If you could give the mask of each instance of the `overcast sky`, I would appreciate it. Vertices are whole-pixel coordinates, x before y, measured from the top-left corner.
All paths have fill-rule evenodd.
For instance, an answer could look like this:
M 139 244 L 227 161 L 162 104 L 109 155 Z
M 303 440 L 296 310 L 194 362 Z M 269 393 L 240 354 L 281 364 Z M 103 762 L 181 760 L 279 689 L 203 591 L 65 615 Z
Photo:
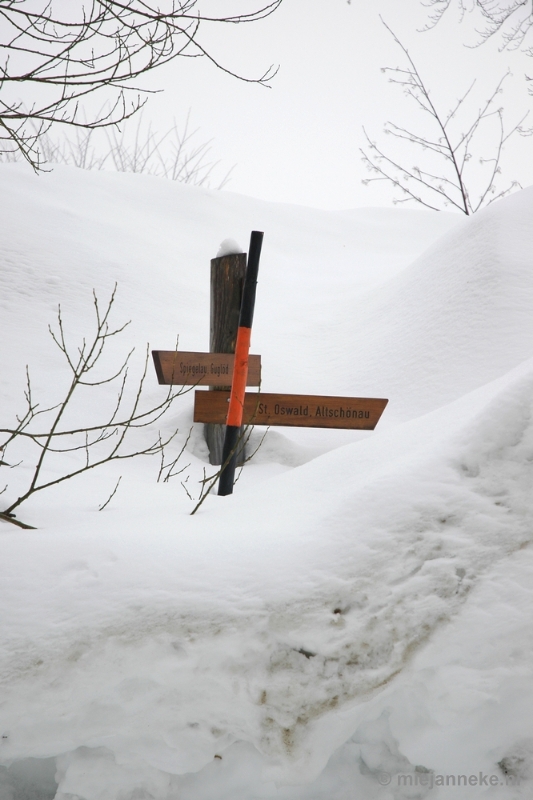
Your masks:
M 387 118 L 417 127 L 421 117 L 381 71 L 380 67 L 403 65 L 402 55 L 380 21 L 380 13 L 408 48 L 440 109 L 448 110 L 476 77 L 479 81 L 470 102 L 473 112 L 509 67 L 513 73 L 502 100 L 510 124 L 515 122 L 530 107 L 533 126 L 533 97 L 528 96 L 524 73 L 533 74 L 533 60 L 520 52 L 498 52 L 498 41 L 473 49 L 465 46 L 478 40 L 470 17 L 460 24 L 454 9 L 433 31 L 418 33 L 428 19 L 428 10 L 417 0 L 284 0 L 280 8 L 264 21 L 240 26 L 220 25 L 204 30 L 204 43 L 223 64 L 247 76 L 258 76 L 272 63 L 281 67 L 270 89 L 238 81 L 219 71 L 204 59 L 179 59 L 167 68 L 153 73 L 149 85 L 165 91 L 151 98 L 145 114 L 163 131 L 175 120 L 182 125 L 190 108 L 192 125 L 200 128 L 197 141 L 213 139 L 212 154 L 227 169 L 236 164 L 228 190 L 270 200 L 332 209 L 391 204 L 392 196 L 389 185 L 362 186 L 362 181 L 367 175 L 358 150 L 364 143 L 362 126 L 389 147 L 391 138 L 380 135 Z M 512 141 L 507 149 L 503 175 L 527 185 L 533 182 L 531 151 L 533 138 Z M 239 10 L 257 8 L 255 0 L 233 3 Z M 210 0 L 219 12 L 221 0 Z

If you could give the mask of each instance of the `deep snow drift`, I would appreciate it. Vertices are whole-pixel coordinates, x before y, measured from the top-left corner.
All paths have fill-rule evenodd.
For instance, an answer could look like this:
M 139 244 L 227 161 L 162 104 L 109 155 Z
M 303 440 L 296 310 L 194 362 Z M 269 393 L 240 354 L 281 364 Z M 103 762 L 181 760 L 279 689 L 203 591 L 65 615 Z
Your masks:
M 146 346 L 189 349 L 207 349 L 209 260 L 228 236 L 246 244 L 251 229 L 265 230 L 252 348 L 263 356 L 263 391 L 389 397 L 389 404 L 375 433 L 280 428 L 270 431 L 229 498 L 209 497 L 195 516 L 181 479 L 193 494 L 207 464 L 201 426 L 193 426 L 180 478 L 157 484 L 158 465 L 147 459 L 109 467 L 34 496 L 18 514 L 38 530 L 27 532 L 0 521 L 2 578 L 0 740 L 0 800 L 251 800 L 255 798 L 505 798 L 530 797 L 533 784 L 532 484 L 533 302 L 533 190 L 522 191 L 469 219 L 417 210 L 323 212 L 195 189 L 152 178 L 61 169 L 37 178 L 18 165 L 1 165 L 0 263 L 2 428 L 22 407 L 26 363 L 30 365 L 34 392 L 51 405 L 65 380 L 62 360 L 46 330 L 61 302 L 68 337 L 81 341 L 91 324 L 93 287 L 104 300 L 117 280 L 116 321 L 133 320 L 115 344 L 118 354 Z M 192 425 L 192 394 L 185 394 L 164 423 L 165 430 L 181 427 L 174 449 L 178 452 Z M 27 476 L 27 463 L 1 474 L 5 503 Z M 94 413 L 94 394 L 77 410 L 79 423 Z M 156 403 L 162 391 L 150 373 L 147 398 Z M 110 505 L 98 512 L 120 473 L 124 478 Z

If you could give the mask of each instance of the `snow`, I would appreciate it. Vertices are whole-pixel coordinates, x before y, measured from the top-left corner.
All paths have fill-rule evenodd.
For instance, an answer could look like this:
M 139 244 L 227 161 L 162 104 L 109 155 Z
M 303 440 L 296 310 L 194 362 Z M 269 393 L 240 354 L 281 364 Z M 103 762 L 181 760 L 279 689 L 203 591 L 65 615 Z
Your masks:
M 221 243 L 217 253 L 216 258 L 234 254 L 239 254 L 245 252 L 241 247 L 235 240 L 230 238 L 225 238 Z
M 4 334 L 0 343 L 2 418 L 10 422 L 21 409 L 28 363 L 36 396 L 51 404 L 65 381 L 64 365 L 46 330 L 60 302 L 68 338 L 81 341 L 91 324 L 93 288 L 104 301 L 118 282 L 115 320 L 133 322 L 115 342 L 114 362 L 135 345 L 140 369 L 146 340 L 155 348 L 194 350 L 207 349 L 209 330 L 209 262 L 229 230 L 246 242 L 252 229 L 265 231 L 251 349 L 262 355 L 264 391 L 387 397 L 390 401 L 375 432 L 286 428 L 270 431 L 229 497 L 209 496 L 196 514 L 180 480 L 194 495 L 208 462 L 201 427 L 192 423 L 192 394 L 180 396 L 163 429 L 179 426 L 176 454 L 193 426 L 180 478 L 157 484 L 158 465 L 147 459 L 111 466 L 35 495 L 16 513 L 37 530 L 23 530 L 0 520 L 2 578 L 0 744 L 0 800 L 271 800 L 447 798 L 529 798 L 533 776 L 532 493 L 533 446 L 532 395 L 533 190 L 522 190 L 469 219 L 423 211 L 371 209 L 337 212 L 274 204 L 137 175 L 89 173 L 65 167 L 37 178 L 21 165 L 1 165 L 0 299 Z M 497 776 L 498 785 L 439 786 L 437 776 Z M 89 391 L 74 414 L 79 423 L 98 412 L 95 390 Z M 26 464 L 4 476 L 6 505 L 27 473 Z M 157 403 L 163 391 L 150 371 L 146 399 Z M 124 479 L 110 505 L 98 512 L 121 473 Z M 500 764 L 521 783 L 510 786 Z M 98 403 L 110 401 L 112 391 L 104 387 Z

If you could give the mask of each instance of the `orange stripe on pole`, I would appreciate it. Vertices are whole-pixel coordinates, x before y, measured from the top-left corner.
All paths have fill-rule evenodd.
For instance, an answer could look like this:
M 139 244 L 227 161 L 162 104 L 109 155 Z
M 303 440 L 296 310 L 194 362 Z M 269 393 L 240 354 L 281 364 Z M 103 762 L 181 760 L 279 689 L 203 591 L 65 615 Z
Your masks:
M 218 495 L 223 496 L 233 493 L 233 489 L 237 452 L 244 409 L 245 391 L 247 381 L 249 353 L 259 262 L 263 237 L 263 233 L 258 231 L 252 231 L 239 318 L 232 385 L 229 404 L 223 451 L 223 464 L 219 479 Z
M 251 328 L 245 327 L 239 327 L 237 335 L 233 378 L 228 412 L 226 425 L 240 427 L 242 423 L 245 396 L 248 372 L 248 364 L 251 336 Z

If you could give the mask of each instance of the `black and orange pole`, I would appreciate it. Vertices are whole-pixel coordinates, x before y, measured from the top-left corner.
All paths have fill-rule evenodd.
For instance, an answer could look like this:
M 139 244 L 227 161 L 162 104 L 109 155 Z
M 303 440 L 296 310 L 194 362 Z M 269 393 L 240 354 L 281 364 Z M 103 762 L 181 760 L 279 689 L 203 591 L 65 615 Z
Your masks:
M 242 423 L 248 371 L 248 361 L 256 292 L 257 279 L 263 236 L 262 232 L 252 231 L 243 291 L 235 351 L 235 357 L 231 391 L 227 418 L 222 460 L 222 469 L 219 479 L 218 496 L 232 494 L 233 489 L 239 439 Z

